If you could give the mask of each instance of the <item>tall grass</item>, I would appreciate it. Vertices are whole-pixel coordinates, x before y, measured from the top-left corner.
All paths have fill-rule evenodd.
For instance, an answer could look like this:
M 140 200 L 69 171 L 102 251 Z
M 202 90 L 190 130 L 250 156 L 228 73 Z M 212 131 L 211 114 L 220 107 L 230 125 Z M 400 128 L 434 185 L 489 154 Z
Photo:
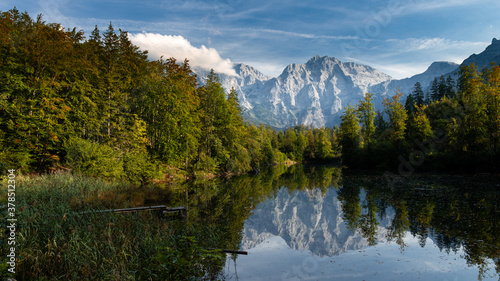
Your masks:
M 15 279 L 20 280 L 168 280 L 173 276 L 177 278 L 191 278 L 190 273 L 175 265 L 175 261 L 166 260 L 162 250 L 172 254 L 180 247 L 179 242 L 183 237 L 192 237 L 193 241 L 203 242 L 203 232 L 179 221 L 167 221 L 158 217 L 154 212 L 145 212 L 118 214 L 109 213 L 103 214 L 90 213 L 80 214 L 84 211 L 164 203 L 171 199 L 171 194 L 168 190 L 158 187 L 147 187 L 135 186 L 121 182 L 109 183 L 96 178 L 90 178 L 68 173 L 59 173 L 49 175 L 17 178 L 16 209 L 19 226 L 16 233 L 17 253 L 18 258 Z M 205 270 L 218 271 L 222 265 L 215 262 L 213 266 L 205 264 L 206 256 L 186 261 Z M 1 204 L 6 204 L 6 184 L 2 183 Z M 1 245 L 0 253 L 3 258 L 7 256 L 7 245 Z M 6 234 L 2 232 L 2 240 L 6 239 Z M 7 216 L 4 211 L 1 216 Z M 6 276 L 4 271 L 0 276 Z

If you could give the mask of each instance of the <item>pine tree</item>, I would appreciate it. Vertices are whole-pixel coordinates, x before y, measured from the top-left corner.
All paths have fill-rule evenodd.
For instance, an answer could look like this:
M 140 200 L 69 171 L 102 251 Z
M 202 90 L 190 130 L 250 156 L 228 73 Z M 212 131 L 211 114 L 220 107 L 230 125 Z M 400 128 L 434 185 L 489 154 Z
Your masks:
M 162 60 L 151 62 L 148 76 L 134 94 L 134 103 L 136 107 L 132 110 L 147 122 L 147 134 L 152 155 L 168 164 L 175 165 L 182 163 L 186 166 L 196 153 L 200 128 L 199 127 L 199 116 L 197 112 L 200 102 L 196 90 L 196 80 L 192 76 L 186 61 L 184 66 L 178 65 L 174 59 Z
M 224 90 L 221 85 L 219 77 L 212 69 L 207 78 L 206 85 L 198 89 L 200 100 L 200 114 L 202 135 L 200 156 L 204 155 L 207 157 L 216 159 L 219 164 L 225 165 L 230 156 L 229 151 L 223 146 L 231 141 L 224 134 L 224 130 L 228 121 L 228 105 L 225 98 Z
M 405 104 L 405 108 L 409 116 L 410 115 L 414 112 L 413 111 L 415 106 L 415 101 L 412 94 L 409 94 L 406 99 Z
M 437 77 L 435 77 L 431 85 L 431 93 L 430 98 L 431 96 L 432 101 L 436 101 L 440 99 L 439 84 Z
M 446 80 L 446 97 L 451 98 L 455 97 L 456 93 L 455 88 L 455 82 L 451 76 L 448 76 Z
M 432 101 L 431 94 L 428 92 L 426 93 L 425 94 L 424 104 L 427 105 L 431 104 Z
M 414 100 L 417 105 L 418 106 L 422 106 L 424 103 L 424 93 L 422 89 L 421 84 L 418 82 L 416 82 L 412 93 Z
M 446 81 L 443 75 L 441 75 L 439 81 L 438 86 L 439 98 L 438 100 L 446 96 L 448 92 L 448 88 L 447 87 Z
M 388 124 L 387 123 L 384 119 L 383 117 L 383 113 L 379 110 L 377 110 L 377 112 L 376 116 L 374 120 L 374 124 L 376 128 L 375 133 L 377 136 L 381 136 L 388 128 Z

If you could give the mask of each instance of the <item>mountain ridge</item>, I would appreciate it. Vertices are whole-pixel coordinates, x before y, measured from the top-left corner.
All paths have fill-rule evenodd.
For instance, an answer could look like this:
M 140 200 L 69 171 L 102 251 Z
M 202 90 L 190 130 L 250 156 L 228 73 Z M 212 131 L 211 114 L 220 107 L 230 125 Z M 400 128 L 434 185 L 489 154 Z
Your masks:
M 488 66 L 490 61 L 500 64 L 500 41 L 493 37 L 492 44 L 479 54 L 472 54 L 459 65 L 453 62 L 439 61 L 434 62 L 422 73 L 403 79 L 396 79 L 370 66 L 352 62 L 343 62 L 334 57 L 316 55 L 303 64 L 294 63 L 286 66 L 278 77 L 271 77 L 250 66 L 240 63 L 234 64 L 234 68 L 238 76 L 219 74 L 222 87 L 228 92 L 233 86 L 238 93 L 243 117 L 252 123 L 257 124 L 262 123 L 277 129 L 282 129 L 301 124 L 319 127 L 339 125 L 342 111 L 349 104 L 354 105 L 363 98 L 365 93 L 373 93 L 373 99 L 376 110 L 382 109 L 382 100 L 391 96 L 398 90 L 406 95 L 412 92 L 416 82 L 420 82 L 424 90 L 428 90 L 435 77 L 450 76 L 455 79 L 461 65 L 474 63 L 479 67 Z M 197 74 L 199 83 L 203 85 L 209 71 L 200 69 L 192 70 Z

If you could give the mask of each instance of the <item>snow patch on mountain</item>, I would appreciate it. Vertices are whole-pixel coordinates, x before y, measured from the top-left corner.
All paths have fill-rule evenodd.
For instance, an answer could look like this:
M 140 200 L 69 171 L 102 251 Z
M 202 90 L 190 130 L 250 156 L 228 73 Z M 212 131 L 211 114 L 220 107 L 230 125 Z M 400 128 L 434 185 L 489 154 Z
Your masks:
M 278 77 L 270 77 L 250 66 L 243 64 L 233 64 L 237 76 L 224 74 L 219 74 L 222 86 L 228 93 L 233 86 L 237 91 L 242 110 L 243 118 L 255 124 L 263 123 L 277 129 L 281 129 L 301 124 L 318 127 L 339 125 L 343 109 L 349 104 L 355 105 L 363 98 L 365 93 L 373 93 L 373 99 L 376 110 L 383 108 L 382 103 L 383 99 L 393 96 L 397 90 L 406 96 L 412 92 L 416 81 L 420 83 L 424 91 L 428 90 L 435 77 L 450 76 L 456 80 L 459 67 L 457 63 L 447 62 L 433 62 L 426 71 L 409 78 L 397 80 L 369 66 L 351 62 L 343 62 L 334 57 L 322 56 L 315 56 L 305 63 L 288 65 Z M 500 64 L 500 40 L 493 39 L 492 44 L 482 53 L 472 55 L 461 64 L 468 65 L 474 63 L 480 68 L 487 66 L 492 62 Z M 199 83 L 203 84 L 209 71 L 201 69 L 192 69 L 198 76 Z

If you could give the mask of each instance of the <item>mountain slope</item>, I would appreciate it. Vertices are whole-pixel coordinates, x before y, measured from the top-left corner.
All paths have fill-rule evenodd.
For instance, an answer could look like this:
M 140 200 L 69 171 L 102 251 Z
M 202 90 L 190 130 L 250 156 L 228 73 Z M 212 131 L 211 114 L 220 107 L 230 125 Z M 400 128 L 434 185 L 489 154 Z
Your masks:
M 409 78 L 397 80 L 371 67 L 351 62 L 342 62 L 334 57 L 322 56 L 315 56 L 305 63 L 288 65 L 278 77 L 270 77 L 247 65 L 241 64 L 235 64 L 234 68 L 238 76 L 220 75 L 222 85 L 227 92 L 233 87 L 237 90 L 244 118 L 255 124 L 262 123 L 280 129 L 300 124 L 309 125 L 314 127 L 333 126 L 340 123 L 340 117 L 345 106 L 350 104 L 354 105 L 363 98 L 364 94 L 369 92 L 374 94 L 373 98 L 376 109 L 382 109 L 382 102 L 384 98 L 392 96 L 397 89 L 406 95 L 412 92 L 416 82 L 420 82 L 424 91 L 429 89 L 434 78 L 442 75 L 455 77 L 460 65 L 450 62 L 433 62 L 426 71 Z M 493 39 L 492 43 L 483 53 L 470 55 L 461 65 L 467 65 L 474 63 L 481 68 L 493 62 L 500 64 L 500 40 Z M 203 84 L 208 71 L 199 69 L 192 69 L 198 74 L 199 82 Z
M 484 51 L 479 54 L 473 54 L 465 60 L 463 61 L 462 65 L 469 65 L 473 63 L 480 69 L 490 66 L 491 62 L 493 62 L 498 65 L 500 62 L 500 40 L 493 38 L 491 43 Z

